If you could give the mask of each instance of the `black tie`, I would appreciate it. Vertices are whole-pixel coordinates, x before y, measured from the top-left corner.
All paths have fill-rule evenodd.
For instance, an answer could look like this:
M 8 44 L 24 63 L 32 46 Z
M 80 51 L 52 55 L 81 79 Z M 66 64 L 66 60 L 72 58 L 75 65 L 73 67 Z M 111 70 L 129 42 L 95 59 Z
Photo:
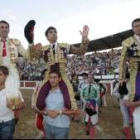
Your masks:
M 55 53 L 55 44 L 52 45 L 53 53 L 54 55 Z
M 89 93 L 88 91 L 89 95 L 91 91 L 91 82 L 89 85 Z

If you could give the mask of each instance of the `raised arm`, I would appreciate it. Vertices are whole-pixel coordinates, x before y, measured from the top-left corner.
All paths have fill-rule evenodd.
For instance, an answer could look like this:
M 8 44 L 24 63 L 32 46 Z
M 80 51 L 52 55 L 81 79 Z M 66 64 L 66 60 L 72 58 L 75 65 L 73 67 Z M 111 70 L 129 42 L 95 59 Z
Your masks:
M 32 61 L 35 61 L 39 59 L 41 54 L 41 49 L 42 45 L 39 43 L 36 45 L 34 45 L 34 27 L 36 23 L 34 20 L 30 20 L 26 25 L 24 29 L 24 33 L 25 37 L 29 44 L 28 54 L 28 58 Z
M 71 45 L 70 48 L 70 52 L 71 54 L 82 55 L 86 52 L 89 44 L 88 33 L 89 35 L 89 27 L 86 25 L 83 26 L 83 31 L 80 31 L 80 33 L 82 37 L 82 41 L 79 48 L 74 46 L 75 45 Z
M 17 48 L 18 53 L 25 58 L 29 58 L 29 51 L 25 49 L 19 40 L 15 39 L 11 39 L 11 41 Z

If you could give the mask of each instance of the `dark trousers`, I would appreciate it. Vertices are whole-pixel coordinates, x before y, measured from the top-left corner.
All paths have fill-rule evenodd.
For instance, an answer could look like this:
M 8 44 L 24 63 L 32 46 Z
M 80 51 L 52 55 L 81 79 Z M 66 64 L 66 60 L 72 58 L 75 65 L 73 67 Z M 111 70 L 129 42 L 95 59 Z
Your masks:
M 15 129 L 15 121 L 13 118 L 12 120 L 5 122 L 0 123 L 0 139 L 13 139 L 13 137 Z

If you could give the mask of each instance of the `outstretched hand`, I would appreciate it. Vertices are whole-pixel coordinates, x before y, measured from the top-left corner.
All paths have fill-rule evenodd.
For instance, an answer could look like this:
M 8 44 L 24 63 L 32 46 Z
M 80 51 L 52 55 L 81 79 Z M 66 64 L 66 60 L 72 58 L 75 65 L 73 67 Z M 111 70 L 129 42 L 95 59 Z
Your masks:
M 81 34 L 83 38 L 88 38 L 89 31 L 89 27 L 86 25 L 83 26 L 83 31 L 80 31 L 80 35 Z
M 49 116 L 53 118 L 56 118 L 59 114 L 60 113 L 56 110 L 51 110 L 47 111 Z
M 123 86 L 122 85 L 124 84 L 122 83 L 127 81 L 125 80 L 119 80 L 119 85 Z
M 124 105 L 128 107 L 134 106 L 133 105 L 134 103 L 129 101 L 124 101 Z
M 42 44 L 40 43 L 38 43 L 34 45 L 34 47 L 36 51 L 40 51 L 42 47 Z

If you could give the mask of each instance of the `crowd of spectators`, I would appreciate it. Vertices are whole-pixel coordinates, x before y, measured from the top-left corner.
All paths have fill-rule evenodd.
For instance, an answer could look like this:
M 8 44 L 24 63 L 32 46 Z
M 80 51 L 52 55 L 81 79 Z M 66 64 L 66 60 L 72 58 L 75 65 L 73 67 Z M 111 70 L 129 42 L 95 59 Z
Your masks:
M 91 73 L 95 75 L 107 75 L 114 74 L 116 73 L 119 66 L 119 59 L 121 54 L 121 50 L 112 50 L 108 52 L 97 52 L 80 56 L 75 55 L 69 56 L 68 55 L 67 72 L 68 75 L 71 79 L 71 75 L 75 73 L 77 74 L 81 74 L 84 70 L 84 72 L 86 71 Z M 43 63 L 32 63 L 22 58 L 20 58 L 18 63 L 17 64 L 19 71 L 21 81 L 22 80 L 42 80 L 41 72 L 45 69 L 45 64 Z
M 94 75 L 108 75 L 117 74 L 118 72 L 119 63 L 121 52 L 121 50 L 112 50 L 108 52 L 98 52 L 87 55 L 81 56 L 72 55 L 74 56 L 68 56 L 67 72 L 69 76 L 73 74 L 73 73 L 80 74 L 84 71 L 85 73 L 86 71 L 92 73 Z
M 20 77 L 20 80 L 26 80 L 33 81 L 37 80 L 38 81 L 43 79 L 42 74 L 41 74 L 44 69 L 45 69 L 45 65 L 41 63 L 32 63 L 28 61 L 21 57 L 18 62 L 17 65 Z

